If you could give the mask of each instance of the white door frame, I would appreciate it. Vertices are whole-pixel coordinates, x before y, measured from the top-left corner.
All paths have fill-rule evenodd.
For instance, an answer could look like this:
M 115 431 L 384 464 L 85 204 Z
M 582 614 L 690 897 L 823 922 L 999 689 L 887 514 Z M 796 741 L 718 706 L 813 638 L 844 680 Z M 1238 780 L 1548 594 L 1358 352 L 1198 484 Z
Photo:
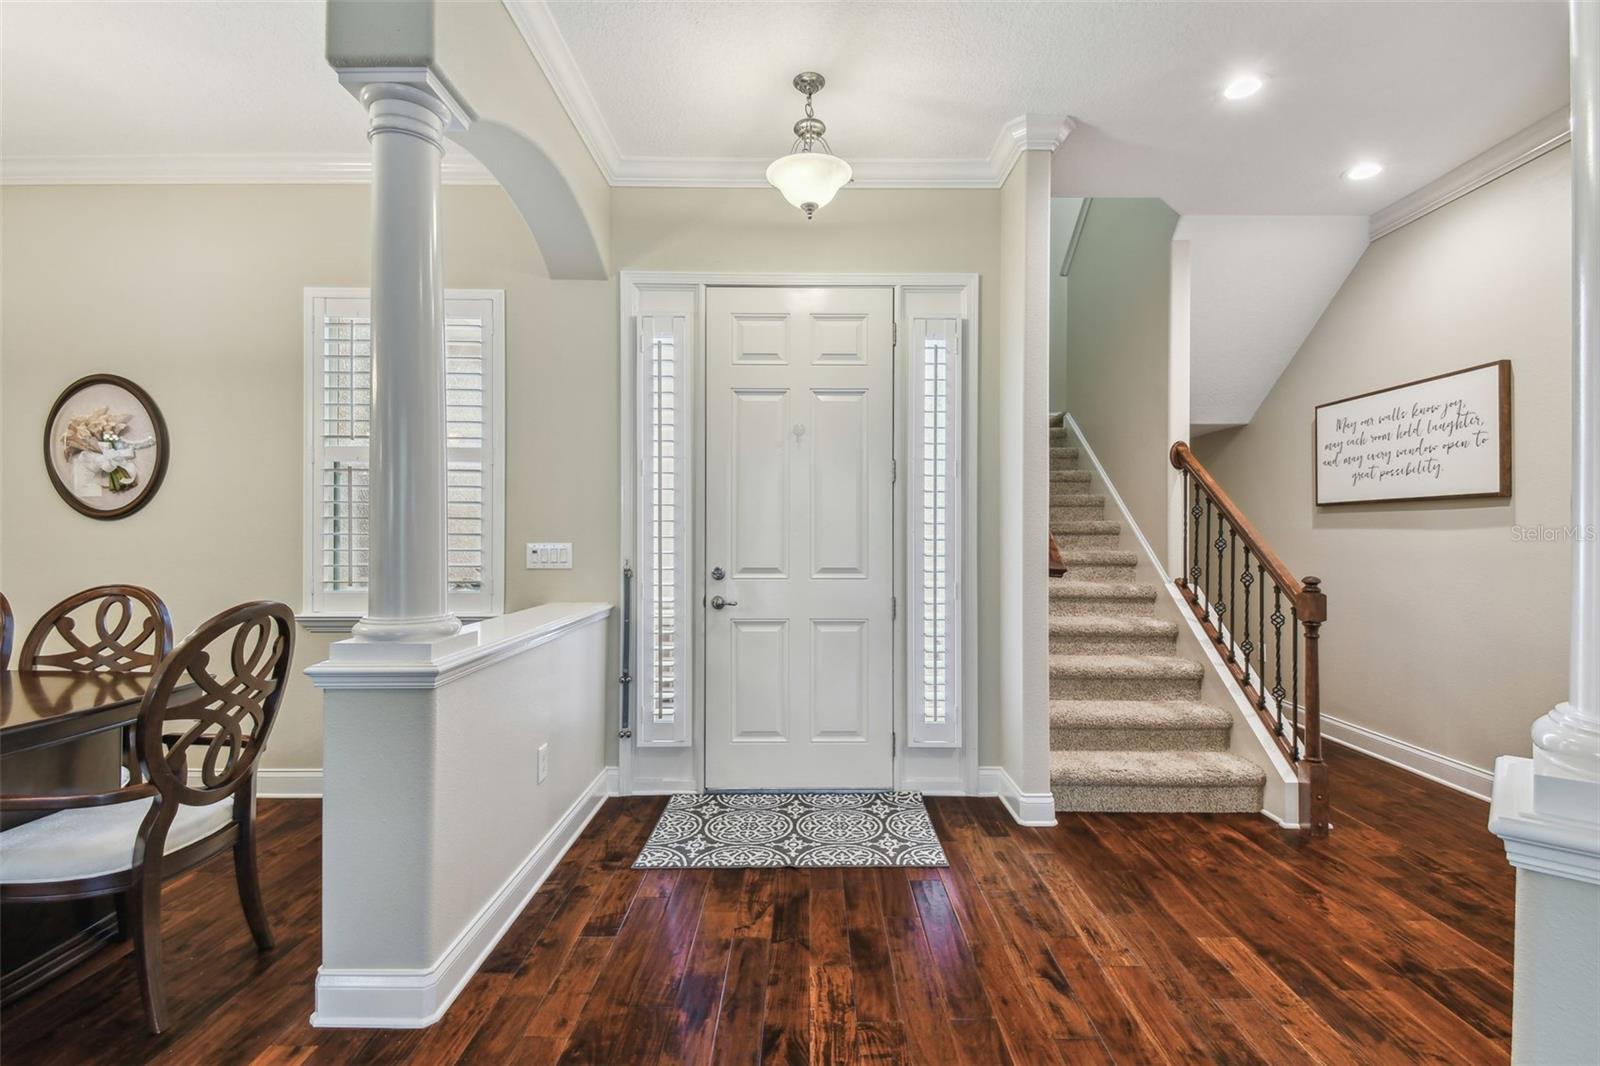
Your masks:
M 906 610 L 906 498 L 910 484 L 907 403 L 909 361 L 896 357 L 894 455 L 900 472 L 895 495 L 895 594 L 901 606 L 895 621 L 894 756 L 895 787 L 935 794 L 978 794 L 978 743 L 981 731 L 978 678 L 981 592 L 977 559 L 978 410 L 980 367 L 979 275 L 972 273 L 896 274 L 822 274 L 621 271 L 619 282 L 619 378 L 621 509 L 617 596 L 622 596 L 622 565 L 639 557 L 638 516 L 636 320 L 640 314 L 683 314 L 689 317 L 688 392 L 692 406 L 689 476 L 692 514 L 703 514 L 703 488 L 698 463 L 704 431 L 704 358 L 706 290 L 711 287 L 887 287 L 892 289 L 896 326 L 905 325 L 907 294 L 943 293 L 957 298 L 964 327 L 961 444 L 960 593 L 963 610 L 960 663 L 962 744 L 959 749 L 908 747 Z M 619 786 L 623 794 L 698 792 L 704 787 L 704 693 L 702 673 L 695 669 L 689 701 L 692 725 L 682 743 L 644 746 L 632 738 L 618 738 Z M 703 633 L 705 585 L 702 530 L 695 523 L 689 567 L 690 634 Z M 614 716 L 606 725 L 607 734 L 616 734 L 619 724 Z M 635 670 L 639 661 L 639 641 L 633 641 Z M 637 713 L 637 686 L 631 696 Z M 699 660 L 697 645 L 689 653 Z

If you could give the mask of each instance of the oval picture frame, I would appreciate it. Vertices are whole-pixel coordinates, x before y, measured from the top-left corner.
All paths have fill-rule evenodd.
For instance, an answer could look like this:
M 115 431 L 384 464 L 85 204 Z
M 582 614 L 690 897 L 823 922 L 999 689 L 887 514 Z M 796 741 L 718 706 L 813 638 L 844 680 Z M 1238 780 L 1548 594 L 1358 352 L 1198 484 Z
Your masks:
M 161 411 L 151 396 L 141 386 L 119 375 L 100 373 L 83 376 L 67 386 L 56 399 L 44 421 L 43 452 L 46 470 L 56 491 L 67 504 L 82 515 L 99 520 L 116 520 L 137 512 L 153 498 L 164 480 L 169 458 L 169 434 Z M 61 440 L 63 420 L 120 401 L 138 407 L 133 411 L 113 407 L 114 414 L 129 416 L 129 436 L 136 440 L 134 452 L 137 476 L 133 487 L 117 492 L 117 497 L 127 494 L 127 500 L 105 507 L 94 501 L 109 497 L 104 486 L 95 487 L 81 479 Z

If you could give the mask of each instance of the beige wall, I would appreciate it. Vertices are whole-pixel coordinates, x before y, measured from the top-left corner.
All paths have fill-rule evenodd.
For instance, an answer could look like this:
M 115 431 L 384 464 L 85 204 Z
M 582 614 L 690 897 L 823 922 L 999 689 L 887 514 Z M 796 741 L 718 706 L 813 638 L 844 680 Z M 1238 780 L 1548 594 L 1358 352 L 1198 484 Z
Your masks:
M 368 189 L 363 186 L 14 187 L 0 189 L 0 503 L 0 582 L 25 626 L 58 597 L 91 584 L 115 581 L 148 584 L 168 601 L 179 635 L 222 608 L 250 598 L 271 597 L 301 608 L 303 287 L 362 286 L 368 282 Z M 617 544 L 616 286 L 606 282 L 551 282 L 520 217 L 499 188 L 447 188 L 442 213 L 445 281 L 451 287 L 504 288 L 507 295 L 508 609 L 561 599 L 614 600 Z M 59 391 L 78 376 L 97 371 L 119 372 L 143 385 L 161 407 L 173 440 L 170 467 L 160 493 L 138 514 L 116 522 L 93 521 L 69 509 L 51 489 L 39 459 L 43 417 Z M 321 766 L 321 697 L 297 671 L 265 763 L 286 769 Z M 522 542 L 549 539 L 576 543 L 573 571 L 526 571 L 519 562 Z M 302 667 L 322 659 L 331 636 L 301 632 L 295 661 Z
M 1095 198 L 1081 232 L 1067 295 L 1067 406 L 1150 544 L 1160 556 L 1165 551 L 1168 435 L 1169 331 L 1171 243 L 1178 216 L 1159 199 Z
M 368 189 L 363 186 L 10 187 L 0 191 L 0 582 L 25 624 L 61 595 L 102 580 L 146 583 L 168 599 L 180 634 L 220 608 L 248 598 L 272 597 L 301 608 L 302 288 L 368 284 Z M 507 609 L 557 600 L 617 600 L 619 544 L 618 288 L 616 282 L 552 282 L 519 214 L 498 188 L 448 187 L 444 193 L 442 227 L 446 286 L 501 288 L 507 293 Z M 848 191 L 810 223 L 770 190 L 617 189 L 612 203 L 612 264 L 619 269 L 832 272 L 978 272 L 982 277 L 983 350 L 997 348 L 998 190 Z M 81 374 L 102 370 L 124 374 L 148 388 L 168 419 L 174 447 L 167 482 L 148 508 L 124 521 L 101 523 L 77 515 L 54 495 L 37 458 L 43 416 L 60 389 Z M 297 674 L 266 763 L 283 769 L 321 766 L 321 697 Z M 574 542 L 573 571 L 523 570 L 520 546 L 530 539 Z M 299 665 L 320 660 L 332 636 L 300 633 Z M 258 449 L 247 469 L 233 458 L 240 445 Z M 615 763 L 615 730 L 604 721 L 608 760 Z M 980 533 L 981 576 L 992 567 Z M 992 410 L 982 396 L 986 434 Z M 996 750 L 986 726 L 984 752 Z
M 1487 770 L 1498 753 L 1528 753 L 1530 723 L 1567 695 L 1570 542 L 1539 539 L 1528 530 L 1561 528 L 1570 521 L 1570 150 L 1563 147 L 1377 241 L 1367 250 L 1249 426 L 1198 438 L 1196 452 L 1294 570 L 1323 577 L 1330 613 L 1322 638 L 1323 712 Z M 1508 500 L 1396 503 L 1316 508 L 1313 503 L 1313 408 L 1316 404 L 1501 358 L 1513 361 L 1514 495 Z

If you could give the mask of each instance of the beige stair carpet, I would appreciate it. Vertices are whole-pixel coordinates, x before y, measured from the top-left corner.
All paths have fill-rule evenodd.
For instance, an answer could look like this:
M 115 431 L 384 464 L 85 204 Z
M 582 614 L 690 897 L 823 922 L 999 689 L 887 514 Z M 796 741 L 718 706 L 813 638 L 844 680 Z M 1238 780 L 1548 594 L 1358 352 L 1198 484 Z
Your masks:
M 1228 752 L 1233 713 L 1200 700 L 1204 664 L 1178 652 L 1178 623 L 1155 616 L 1158 588 L 1138 578 L 1138 555 L 1125 543 L 1122 523 L 1107 518 L 1107 502 L 1089 470 L 1079 468 L 1082 453 L 1066 428 L 1051 429 L 1051 522 L 1067 573 L 1050 581 L 1050 698 L 1051 784 L 1057 810 L 1115 812 L 1259 812 L 1266 774 L 1254 763 Z

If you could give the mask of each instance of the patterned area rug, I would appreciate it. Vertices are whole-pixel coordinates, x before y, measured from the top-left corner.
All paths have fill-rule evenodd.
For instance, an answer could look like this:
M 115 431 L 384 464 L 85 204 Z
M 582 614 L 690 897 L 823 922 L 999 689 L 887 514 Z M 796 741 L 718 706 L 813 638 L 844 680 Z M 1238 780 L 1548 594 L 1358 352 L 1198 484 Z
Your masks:
M 882 791 L 854 793 L 719 793 L 672 796 L 633 868 L 746 867 L 943 867 L 948 865 L 920 793 Z

